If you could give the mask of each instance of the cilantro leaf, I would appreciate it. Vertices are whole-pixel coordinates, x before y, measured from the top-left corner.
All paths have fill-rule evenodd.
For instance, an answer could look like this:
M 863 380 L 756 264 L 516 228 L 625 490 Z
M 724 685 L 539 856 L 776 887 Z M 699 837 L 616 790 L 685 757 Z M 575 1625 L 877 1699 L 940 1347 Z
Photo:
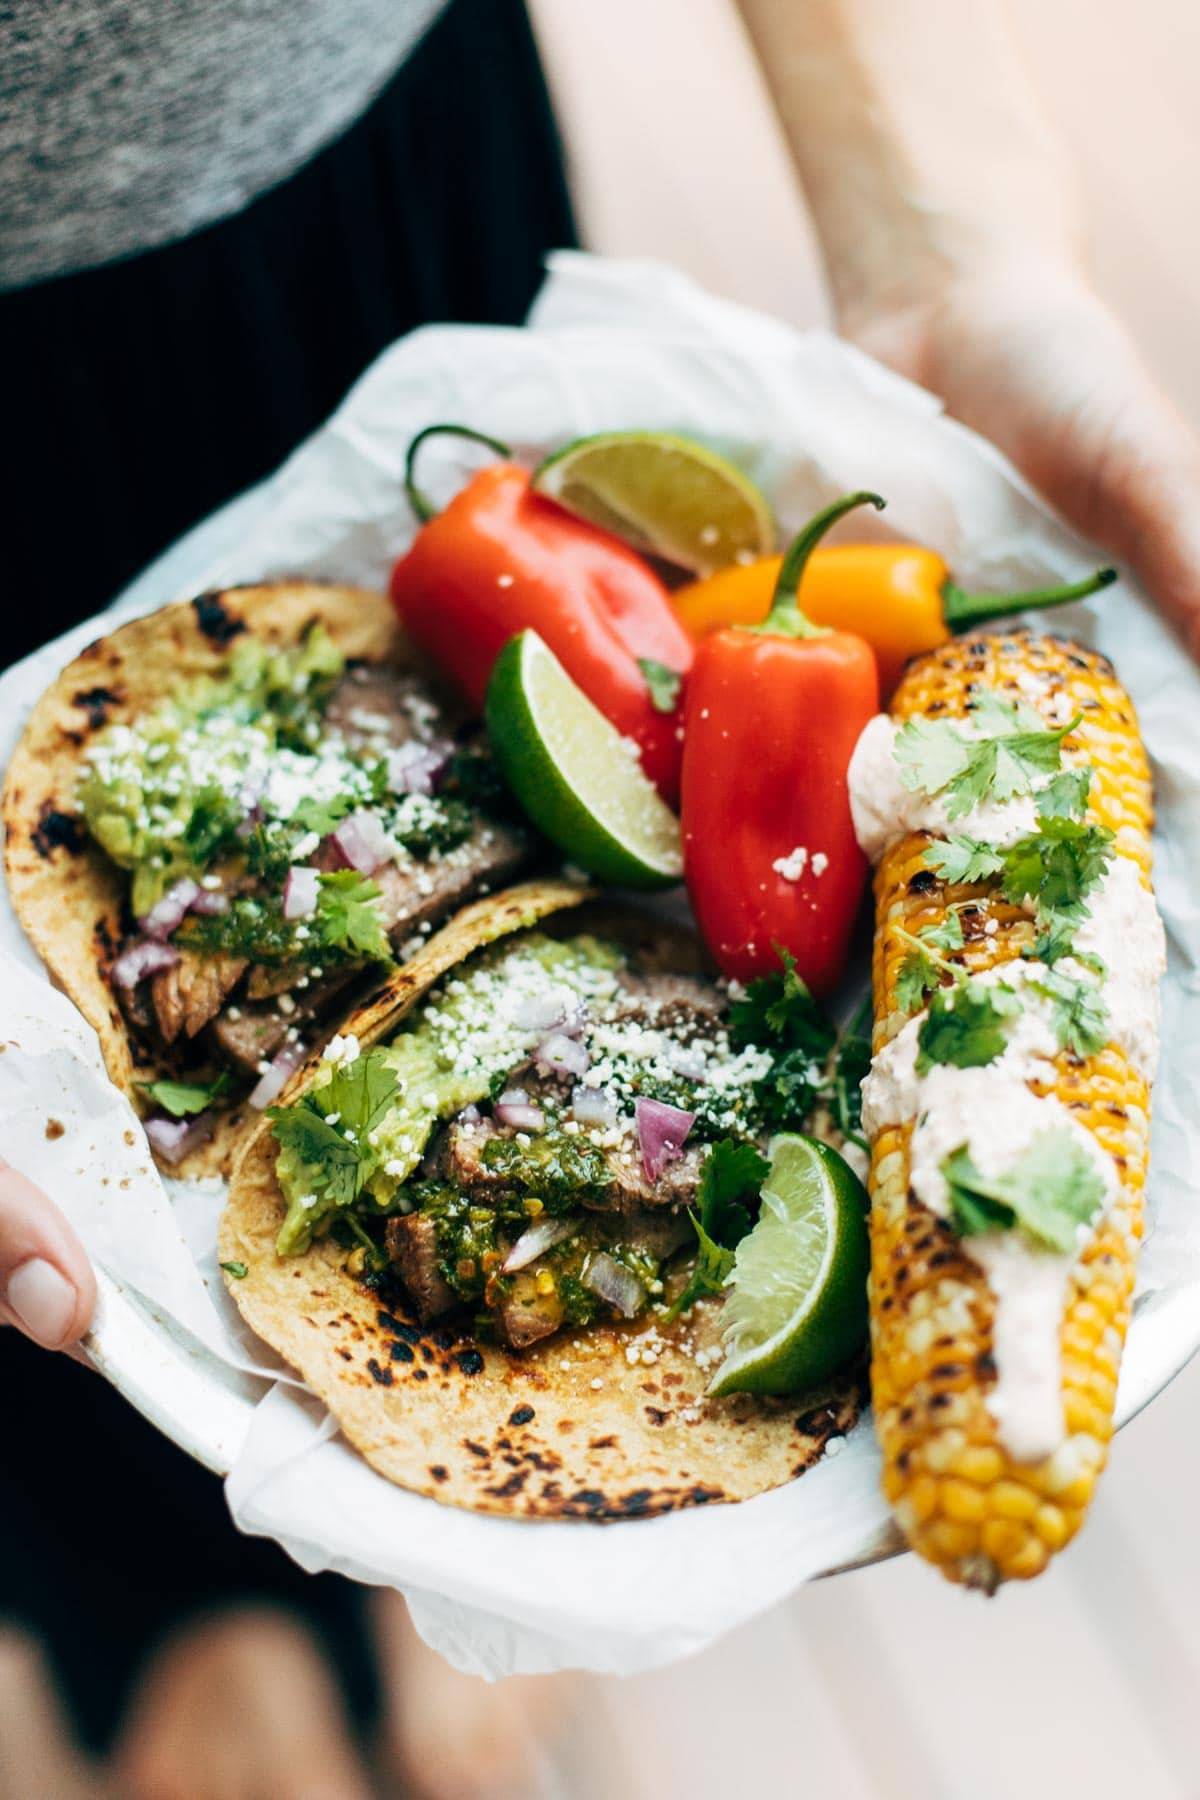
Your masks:
M 1051 1005 L 1055 1033 L 1061 1046 L 1080 1058 L 1096 1054 L 1108 1040 L 1108 1009 L 1100 989 L 1094 982 L 1051 968 L 1042 977 L 1031 980 L 1029 985 Z
M 710 1237 L 693 1212 L 688 1214 L 696 1231 L 698 1246 L 694 1265 L 688 1282 L 666 1313 L 665 1322 L 670 1323 L 689 1310 L 698 1298 L 721 1292 L 734 1266 L 735 1256 L 733 1251 L 720 1246 Z
M 862 1114 L 861 1085 L 870 1068 L 872 1052 L 870 1026 L 872 1008 L 871 997 L 869 993 L 839 1038 L 832 1082 L 832 1109 L 837 1126 L 843 1137 L 866 1148 L 866 1142 L 861 1133 Z
M 166 1079 L 140 1084 L 157 1105 L 176 1118 L 200 1114 L 216 1099 L 225 1093 L 231 1085 L 231 1077 L 228 1071 L 222 1071 L 212 1083 L 202 1084 L 184 1083 Z
M 987 986 L 975 979 L 947 988 L 936 989 L 918 1035 L 917 1073 L 924 1074 L 935 1064 L 948 1064 L 963 1068 L 986 1065 L 1003 1053 L 1007 1037 L 1008 1021 L 1020 1011 L 1020 1002 L 1013 990 L 1002 983 Z
M 1003 856 L 990 845 L 959 834 L 946 839 L 934 840 L 925 851 L 925 860 L 947 883 L 976 884 L 1000 872 L 1003 866 Z
M 1077 922 L 1069 918 L 1051 915 L 1032 943 L 1021 952 L 1025 960 L 1037 960 L 1051 967 L 1062 957 L 1075 954 L 1072 945 Z M 1100 962 L 1099 958 L 1088 958 L 1089 963 Z M 1104 973 L 1102 965 L 1097 972 Z
M 638 666 L 646 680 L 652 704 L 656 711 L 666 714 L 672 714 L 677 708 L 683 675 L 660 662 L 649 658 L 638 658 Z
M 744 1200 L 756 1198 L 769 1171 L 768 1161 L 751 1144 L 722 1140 L 714 1144 L 704 1164 L 699 1191 L 699 1214 L 701 1223 L 710 1236 L 725 1248 L 733 1249 L 751 1229 L 752 1221 Z
M 949 820 L 965 815 L 989 796 L 1001 802 L 1031 792 L 1035 775 L 1055 773 L 1060 768 L 1062 739 L 1079 723 L 1078 716 L 1061 728 L 1049 728 L 1030 710 L 983 691 L 973 705 L 974 719 L 986 729 L 983 737 L 966 737 L 961 724 L 946 720 L 913 719 L 906 722 L 897 734 L 894 752 L 904 786 L 942 797 Z
M 324 945 L 381 961 L 390 961 L 390 946 L 375 902 L 381 897 L 381 891 L 375 881 L 351 869 L 320 874 L 317 907 L 312 924 L 313 935 Z
M 361 800 L 353 795 L 342 793 L 323 800 L 309 795 L 301 799 L 294 810 L 289 823 L 301 836 L 313 831 L 320 838 L 327 836 L 353 811 L 361 804 Z
M 398 1091 L 397 1076 L 380 1051 L 369 1051 L 335 1069 L 328 1083 L 308 1092 L 290 1106 L 269 1108 L 275 1138 L 294 1164 L 303 1165 L 292 1185 L 305 1186 L 316 1202 L 306 1208 L 294 1199 L 279 1236 L 280 1254 L 288 1254 L 308 1248 L 313 1226 L 335 1209 L 348 1207 L 358 1198 L 380 1162 L 368 1138 L 382 1120 Z
M 943 972 L 955 973 L 939 952 L 961 950 L 964 944 L 961 919 L 957 910 L 951 907 L 941 923 L 925 926 L 914 935 L 903 932 L 899 934 L 912 945 L 899 969 L 896 987 L 896 1006 L 904 1012 L 916 1011 L 923 1003 L 925 994 L 939 986 Z
M 714 1144 L 704 1164 L 699 1191 L 699 1212 L 689 1214 L 697 1235 L 698 1247 L 695 1265 L 687 1285 L 667 1312 L 668 1321 L 675 1319 L 703 1295 L 719 1292 L 734 1264 L 734 1248 L 753 1228 L 747 1200 L 756 1199 L 769 1171 L 769 1163 L 752 1145 L 723 1140 Z
M 1085 813 L 1090 791 L 1093 771 L 1087 767 L 1060 770 L 1037 795 L 1038 814 L 1042 818 L 1079 818 Z
M 968 742 L 949 721 L 918 718 L 907 720 L 896 735 L 894 753 L 902 783 L 910 791 L 920 790 L 932 795 L 940 792 L 965 771 L 969 758 Z
M 949 1185 L 953 1222 L 961 1235 L 1020 1225 L 1033 1239 L 1063 1254 L 1075 1249 L 1078 1228 L 1091 1220 L 1104 1198 L 1104 1183 L 1094 1161 L 1080 1141 L 1064 1126 L 1055 1126 L 1038 1133 L 1005 1174 L 988 1179 L 981 1174 L 964 1146 L 945 1158 L 940 1168 Z
M 1055 913 L 1077 920 L 1086 916 L 1085 897 L 1101 880 L 1112 858 L 1113 833 L 1108 828 L 1061 817 L 1040 817 L 1038 833 L 1018 841 L 1004 852 L 1000 884 L 1005 897 L 1016 904 L 1029 899 L 1036 901 L 1039 924 Z
M 236 1280 L 244 1279 L 248 1273 L 248 1267 L 244 1262 L 238 1261 L 220 1262 L 220 1268 Z
M 730 1036 L 736 1048 L 752 1045 L 767 1047 L 774 1038 L 790 1049 L 805 1051 L 815 1059 L 823 1059 L 833 1047 L 836 1034 L 802 978 L 797 974 L 795 960 L 788 951 L 777 946 L 782 966 L 781 972 L 757 978 L 747 985 L 744 996 L 731 1005 L 729 1019 Z

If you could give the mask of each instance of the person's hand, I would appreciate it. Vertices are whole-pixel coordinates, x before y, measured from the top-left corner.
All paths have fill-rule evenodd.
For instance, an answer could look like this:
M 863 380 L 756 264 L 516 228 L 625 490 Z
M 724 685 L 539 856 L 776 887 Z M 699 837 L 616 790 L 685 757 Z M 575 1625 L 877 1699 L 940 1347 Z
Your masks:
M 0 1323 L 14 1325 L 36 1343 L 47 1349 L 63 1349 L 77 1342 L 88 1329 L 97 1297 L 94 1275 L 82 1246 L 59 1209 L 33 1184 L 19 1173 L 0 1161 Z
M 952 415 L 992 440 L 1066 520 L 1134 573 L 1200 661 L 1200 441 L 1153 379 L 1128 334 L 1081 274 L 1069 265 L 1034 263 L 1003 273 L 956 274 L 927 302 L 899 313 L 858 308 L 843 318 L 843 329 L 858 345 L 939 395 Z

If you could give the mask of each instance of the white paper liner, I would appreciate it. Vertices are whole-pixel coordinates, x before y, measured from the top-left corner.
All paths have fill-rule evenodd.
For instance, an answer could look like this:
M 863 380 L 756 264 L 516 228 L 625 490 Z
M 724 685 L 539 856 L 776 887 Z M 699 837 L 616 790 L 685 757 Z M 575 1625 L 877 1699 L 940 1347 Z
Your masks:
M 290 1377 L 269 1385 L 279 1360 L 243 1327 L 216 1277 L 213 1246 L 221 1183 L 163 1189 L 131 1109 L 105 1079 L 92 1033 L 48 983 L 5 901 L 0 908 L 0 976 L 6 1003 L 0 1035 L 0 1126 L 8 1159 L 55 1195 L 102 1270 L 103 1307 L 90 1346 L 95 1364 L 176 1440 L 228 1474 L 228 1502 L 240 1528 L 275 1537 L 301 1565 L 404 1589 L 422 1635 L 460 1666 L 490 1675 L 577 1666 L 628 1673 L 698 1649 L 815 1575 L 877 1555 L 892 1539 L 868 1420 L 801 1481 L 745 1504 L 609 1526 L 507 1521 L 463 1513 L 389 1486 L 343 1444 L 320 1405 Z M 890 498 L 885 527 L 852 520 L 853 534 L 898 535 L 936 546 L 968 587 L 1003 589 L 1080 576 L 1097 558 L 1049 514 L 992 447 L 941 415 L 936 400 L 823 333 L 802 333 L 708 295 L 668 268 L 556 256 L 528 329 L 429 327 L 396 344 L 369 370 L 334 417 L 269 481 L 184 538 L 101 618 L 71 632 L 0 678 L 0 760 L 7 761 L 29 708 L 62 664 L 116 620 L 214 585 L 296 572 L 380 585 L 414 529 L 400 488 L 404 447 L 418 428 L 435 420 L 466 420 L 531 458 L 584 432 L 635 425 L 692 432 L 732 455 L 763 484 L 787 530 L 842 491 L 871 486 Z M 1170 968 L 1164 988 L 1164 1066 L 1155 1092 L 1150 1231 L 1120 1389 L 1122 1418 L 1147 1401 L 1200 1345 L 1200 1128 L 1196 1078 L 1200 1049 L 1200 676 L 1147 603 L 1127 585 L 1056 615 L 1053 625 L 1107 651 L 1136 700 L 1157 779 L 1156 887 L 1169 934 Z M 429 446 L 430 485 L 448 494 L 462 477 L 461 452 Z

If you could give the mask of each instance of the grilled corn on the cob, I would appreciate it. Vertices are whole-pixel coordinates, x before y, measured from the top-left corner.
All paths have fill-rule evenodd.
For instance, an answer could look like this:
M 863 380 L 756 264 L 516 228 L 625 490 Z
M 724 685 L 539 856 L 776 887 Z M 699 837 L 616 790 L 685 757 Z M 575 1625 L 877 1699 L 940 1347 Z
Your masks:
M 908 1542 L 953 1580 L 987 1588 L 1036 1575 L 1080 1527 L 1108 1450 L 1121 1353 L 1130 1312 L 1148 1156 L 1149 1079 L 1154 1059 L 1111 1040 L 1088 1055 L 1063 1049 L 1039 1062 L 1025 1085 L 1031 1094 L 1054 1097 L 1112 1159 L 1109 1201 L 1064 1267 L 1058 1330 L 1059 1367 L 1048 1370 L 1061 1402 L 1061 1441 L 1035 1456 L 1010 1449 L 997 1414 L 997 1298 L 975 1244 L 913 1192 L 911 1149 L 919 1111 L 876 1106 L 870 1173 L 872 1382 L 885 1492 Z M 1148 892 L 1152 811 L 1150 774 L 1131 703 L 1100 654 L 1052 639 L 1014 632 L 954 641 L 913 665 L 894 697 L 891 719 L 962 719 L 982 688 L 1034 706 L 1056 727 L 1080 714 L 1080 722 L 1062 742 L 1063 762 L 1091 767 L 1087 818 L 1112 830 L 1112 868 L 1140 906 L 1148 944 L 1133 975 L 1145 990 L 1147 1018 L 1153 1020 L 1162 931 Z M 957 910 L 962 944 L 942 958 L 974 975 L 1007 964 L 1002 981 L 1028 971 L 1036 927 L 1029 907 L 1002 899 L 996 879 L 954 886 L 936 876 L 926 860 L 931 831 L 906 830 L 886 844 L 875 877 L 874 1040 L 876 1060 L 911 1020 L 897 1002 L 897 982 L 917 935 Z M 970 835 L 972 820 L 965 817 L 948 828 Z

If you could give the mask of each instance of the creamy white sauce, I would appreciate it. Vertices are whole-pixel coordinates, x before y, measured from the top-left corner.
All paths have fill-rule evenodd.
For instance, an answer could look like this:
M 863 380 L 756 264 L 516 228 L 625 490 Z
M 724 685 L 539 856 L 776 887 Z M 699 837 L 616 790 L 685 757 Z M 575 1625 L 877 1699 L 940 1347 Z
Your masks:
M 1102 883 L 1086 899 L 1089 914 L 1074 935 L 1075 949 L 1101 957 L 1107 966 L 1100 988 L 1108 1010 L 1110 1037 L 1151 1083 L 1157 1070 L 1161 1016 L 1160 981 L 1166 967 L 1165 931 L 1152 893 L 1143 883 L 1138 865 L 1126 856 L 1115 856 Z M 1082 972 L 1072 960 L 1059 965 L 1077 973 Z
M 1029 794 L 1001 802 L 988 799 L 959 818 L 949 820 L 943 799 L 904 786 L 893 750 L 899 726 L 883 713 L 868 722 L 857 742 L 848 771 L 850 808 L 858 842 L 870 861 L 877 862 L 893 841 L 912 832 L 927 831 L 934 835 L 962 834 L 1003 847 L 1012 844 L 1036 830 L 1036 802 Z M 968 721 L 954 721 L 966 736 L 976 736 Z
M 992 1351 L 998 1377 L 987 1393 L 987 1405 L 1002 1443 L 1019 1462 L 1035 1463 L 1053 1454 L 1065 1437 L 1061 1384 L 1060 1334 L 1073 1257 L 1034 1248 L 1013 1231 L 999 1231 L 967 1239 L 964 1247 L 985 1272 L 995 1302 Z
M 947 1156 L 964 1147 L 981 1173 L 990 1178 L 1006 1173 L 1045 1128 L 1067 1129 L 1091 1157 L 1104 1182 L 1105 1199 L 1091 1227 L 1080 1230 L 1081 1248 L 1120 1190 L 1116 1166 L 1091 1133 L 1054 1096 L 1036 1096 L 1028 1083 L 1051 1078 L 1059 1047 L 1050 1004 L 1029 987 L 1048 974 L 1042 963 L 1014 959 L 977 978 L 987 985 L 1003 982 L 1020 992 L 1023 1009 L 1009 1022 L 1005 1051 L 990 1064 L 973 1070 L 938 1064 L 918 1077 L 916 1062 L 924 1014 L 912 1019 L 875 1057 L 863 1087 L 863 1131 L 873 1141 L 884 1127 L 911 1122 L 910 1183 L 914 1197 L 941 1217 L 949 1211 L 949 1191 L 940 1167 Z M 993 1351 L 997 1374 L 986 1401 L 1002 1442 L 1019 1461 L 1037 1461 L 1054 1453 L 1064 1438 L 1059 1340 L 1071 1275 L 1079 1254 L 1060 1255 L 1036 1246 L 1018 1229 L 964 1238 L 963 1248 L 983 1270 L 994 1298 Z M 1158 984 L 1166 964 L 1164 931 L 1154 900 L 1118 834 L 1114 858 L 1103 881 L 1087 898 L 1089 914 L 1074 936 L 1077 951 L 1101 957 L 1107 969 L 1098 986 L 1108 1012 L 1108 1035 L 1150 1081 L 1157 1064 L 1160 1011 Z M 961 834 L 1002 847 L 1037 830 L 1035 794 L 1000 803 L 989 801 L 951 822 L 941 801 L 905 787 L 894 755 L 898 725 L 882 714 L 868 723 L 856 747 L 849 771 L 851 811 L 860 845 L 874 863 L 896 839 L 922 829 L 936 835 Z M 1056 725 L 1069 716 L 1069 697 L 1023 692 Z M 1092 972 L 1072 957 L 1057 964 L 1058 971 L 1093 981 Z M 958 721 L 966 735 L 974 735 L 970 721 Z

